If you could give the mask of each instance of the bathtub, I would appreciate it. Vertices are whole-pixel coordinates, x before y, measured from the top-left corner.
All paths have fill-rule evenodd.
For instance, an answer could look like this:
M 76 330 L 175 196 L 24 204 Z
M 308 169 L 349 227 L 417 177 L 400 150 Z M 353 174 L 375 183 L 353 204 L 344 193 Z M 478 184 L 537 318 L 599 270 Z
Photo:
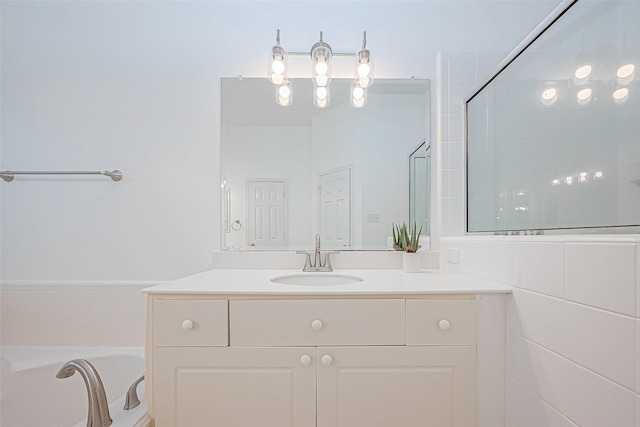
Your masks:
M 137 407 L 127 411 L 123 410 L 125 394 L 131 384 L 145 372 L 143 348 L 77 347 L 4 347 L 0 349 L 1 361 L 0 386 L 0 426 L 5 427 L 85 427 L 88 408 L 88 398 L 84 381 L 78 373 L 67 379 L 57 379 L 56 374 L 59 368 L 69 360 L 80 358 L 85 359 L 93 364 L 101 377 L 109 403 L 110 414 L 113 421 L 112 427 L 145 427 L 150 425 L 144 400 L 144 380 L 138 387 L 138 393 L 142 403 Z

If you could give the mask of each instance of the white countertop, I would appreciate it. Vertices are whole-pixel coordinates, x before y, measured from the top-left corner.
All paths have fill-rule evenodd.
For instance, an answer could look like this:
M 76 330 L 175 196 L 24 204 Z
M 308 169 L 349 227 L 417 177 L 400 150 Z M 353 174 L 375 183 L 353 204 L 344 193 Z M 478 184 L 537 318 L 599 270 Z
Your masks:
M 409 295 L 432 294 L 510 293 L 512 288 L 507 285 L 480 279 L 428 270 L 424 270 L 419 273 L 405 273 L 401 270 L 336 270 L 332 273 L 303 273 L 299 270 L 235 270 L 215 269 L 143 289 L 143 292 L 158 294 L 213 294 L 236 295 L 350 295 L 393 295 L 404 294 Z M 308 285 L 288 285 L 271 282 L 271 278 L 290 274 L 321 275 L 333 274 L 359 276 L 365 280 L 353 284 L 312 286 Z

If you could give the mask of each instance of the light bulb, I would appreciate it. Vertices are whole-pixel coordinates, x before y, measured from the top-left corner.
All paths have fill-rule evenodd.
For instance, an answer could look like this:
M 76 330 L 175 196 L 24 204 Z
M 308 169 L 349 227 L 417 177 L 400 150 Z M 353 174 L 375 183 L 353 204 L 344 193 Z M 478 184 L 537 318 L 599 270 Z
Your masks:
M 317 101 L 317 106 L 320 107 L 325 107 L 327 104 L 327 99 L 326 97 L 324 98 L 318 98 Z
M 617 76 L 622 79 L 627 78 L 633 74 L 635 70 L 635 68 L 634 64 L 628 64 L 621 66 L 617 71 Z
M 588 78 L 592 71 L 592 66 L 590 65 L 584 65 L 578 68 L 577 68 L 574 74 L 576 78 L 581 80 L 584 79 Z
M 328 82 L 328 77 L 325 73 L 325 75 L 319 75 L 315 76 L 315 82 L 317 86 L 326 86 Z
M 545 90 L 544 90 L 541 97 L 542 97 L 542 103 L 547 106 L 552 105 L 558 100 L 557 91 L 555 88 L 549 88 Z
M 594 178 L 599 179 L 603 178 L 603 173 L 602 171 L 598 171 L 594 173 Z
M 572 185 L 573 181 L 574 180 L 572 176 L 569 176 L 565 178 L 565 181 L 567 185 Z
M 370 78 L 366 76 L 362 77 L 359 77 L 358 80 L 359 85 L 364 88 L 369 86 Z
M 588 104 L 591 100 L 592 93 L 592 89 L 590 88 L 586 88 L 577 92 L 576 97 L 579 105 L 584 105 Z
M 628 99 L 629 89 L 625 87 L 624 88 L 620 88 L 614 91 L 612 95 L 613 98 L 616 103 L 624 103 Z
M 325 87 L 318 87 L 316 91 L 316 94 L 319 100 L 322 99 L 326 99 L 328 94 L 327 88 Z
M 352 95 L 354 99 L 362 99 L 364 95 L 364 90 L 362 87 L 356 86 L 353 90 Z
M 363 106 L 365 102 L 365 98 L 363 97 L 358 99 L 354 97 L 352 100 L 353 106 L 357 107 L 361 107 Z
M 359 77 L 364 77 L 368 76 L 370 71 L 370 67 L 368 63 L 362 63 L 358 65 L 357 72 Z
M 276 59 L 272 64 L 272 69 L 273 73 L 280 75 L 284 74 L 285 67 L 284 62 L 280 59 Z
M 290 95 L 291 91 L 289 87 L 285 85 L 281 85 L 279 89 L 279 93 L 280 97 L 284 98 L 288 98 Z
M 585 172 L 583 172 L 579 174 L 579 182 L 586 182 L 588 174 Z
M 322 76 L 326 75 L 328 70 L 328 66 L 326 62 L 325 63 L 324 58 L 321 57 L 317 63 L 316 64 L 315 69 L 317 74 Z
M 559 179 L 555 179 L 552 181 L 552 185 L 555 186 L 556 186 L 560 184 L 560 180 Z
M 291 97 L 280 97 L 282 96 L 278 97 L 278 103 L 283 106 L 287 106 L 291 104 L 292 102 L 292 101 Z

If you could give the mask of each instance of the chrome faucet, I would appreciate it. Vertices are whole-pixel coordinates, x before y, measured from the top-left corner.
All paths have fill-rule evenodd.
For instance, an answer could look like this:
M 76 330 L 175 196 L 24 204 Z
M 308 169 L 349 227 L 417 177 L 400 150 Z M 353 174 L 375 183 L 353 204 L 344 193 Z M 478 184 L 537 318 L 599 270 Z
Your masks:
M 305 264 L 303 268 L 303 272 L 329 272 L 333 271 L 330 261 L 330 254 L 339 254 L 339 251 L 331 251 L 325 252 L 324 262 L 322 261 L 322 257 L 320 245 L 320 236 L 318 233 L 315 237 L 315 242 L 314 259 L 312 264 L 311 259 L 311 252 L 305 251 L 297 251 L 296 253 L 306 255 Z
M 76 371 L 80 373 L 86 385 L 88 396 L 88 408 L 87 427 L 108 427 L 113 423 L 109 413 L 108 404 L 103 384 L 97 371 L 91 363 L 83 359 L 74 359 L 63 365 L 56 374 L 56 378 L 61 379 L 71 377 Z
M 143 375 L 135 381 L 129 388 L 126 394 L 124 408 L 124 410 L 130 410 L 136 407 L 141 403 L 138 397 L 137 392 L 137 388 L 138 384 L 144 380 L 145 376 Z

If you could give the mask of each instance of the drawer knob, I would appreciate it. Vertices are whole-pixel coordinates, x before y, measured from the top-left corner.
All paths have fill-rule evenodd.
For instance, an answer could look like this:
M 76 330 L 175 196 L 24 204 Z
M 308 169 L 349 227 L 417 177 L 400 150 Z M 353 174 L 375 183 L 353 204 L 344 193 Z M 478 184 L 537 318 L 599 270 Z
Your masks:
M 308 366 L 311 362 L 311 358 L 310 356 L 305 354 L 306 355 L 301 356 L 300 361 L 301 365 L 306 366 Z
M 182 328 L 185 330 L 190 330 L 193 328 L 194 324 L 192 320 L 187 319 L 182 322 Z
M 322 329 L 323 328 L 323 324 L 321 320 L 314 320 L 311 325 L 314 330 L 318 331 Z
M 331 355 L 326 354 L 322 356 L 321 360 L 323 365 L 327 366 L 331 365 L 333 360 Z
M 450 327 L 450 323 L 448 320 L 444 319 L 443 319 L 439 321 L 438 325 L 440 329 L 444 331 L 449 329 Z

